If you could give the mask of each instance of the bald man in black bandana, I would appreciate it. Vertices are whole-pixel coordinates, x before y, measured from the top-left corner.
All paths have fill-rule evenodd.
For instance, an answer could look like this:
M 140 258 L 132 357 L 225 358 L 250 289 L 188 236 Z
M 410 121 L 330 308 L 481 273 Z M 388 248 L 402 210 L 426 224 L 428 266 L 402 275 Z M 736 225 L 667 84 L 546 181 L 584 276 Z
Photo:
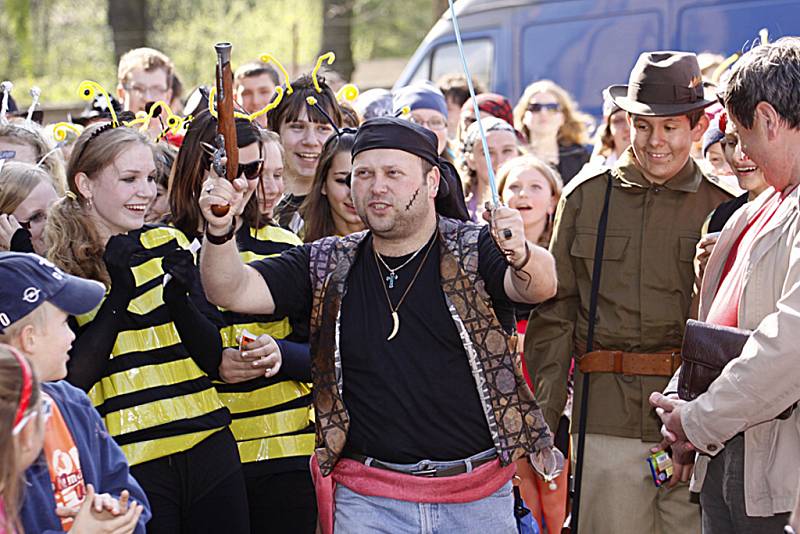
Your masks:
M 556 288 L 554 261 L 546 250 L 526 241 L 520 213 L 504 206 L 491 210 L 489 227 L 469 223 L 459 182 L 451 166 L 438 158 L 436 137 L 426 129 L 398 118 L 382 117 L 366 121 L 358 131 L 353 150 L 352 199 L 368 230 L 341 238 L 326 238 L 285 252 L 281 256 L 243 265 L 230 236 L 246 184 L 211 177 L 204 185 L 199 205 L 208 223 L 201 267 L 205 289 L 213 303 L 243 313 L 270 313 L 309 317 L 317 433 L 316 459 L 323 475 L 332 474 L 336 484 L 335 532 L 411 532 L 516 533 L 511 482 L 515 460 L 528 456 L 542 473 L 551 474 L 563 463 L 540 411 L 519 370 L 512 303 L 538 303 L 554 295 Z M 213 216 L 211 205 L 232 204 L 225 217 Z

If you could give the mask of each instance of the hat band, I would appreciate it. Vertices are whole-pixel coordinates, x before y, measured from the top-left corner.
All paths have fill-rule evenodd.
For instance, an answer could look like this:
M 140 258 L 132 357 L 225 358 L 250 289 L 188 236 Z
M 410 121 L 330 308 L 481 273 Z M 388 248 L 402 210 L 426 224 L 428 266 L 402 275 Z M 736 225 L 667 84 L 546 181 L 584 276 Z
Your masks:
M 680 86 L 668 84 L 638 83 L 634 82 L 629 84 L 627 94 L 628 98 L 635 101 L 647 104 L 666 104 L 670 105 L 679 104 L 691 104 L 703 100 L 704 95 L 702 84 L 696 87 Z

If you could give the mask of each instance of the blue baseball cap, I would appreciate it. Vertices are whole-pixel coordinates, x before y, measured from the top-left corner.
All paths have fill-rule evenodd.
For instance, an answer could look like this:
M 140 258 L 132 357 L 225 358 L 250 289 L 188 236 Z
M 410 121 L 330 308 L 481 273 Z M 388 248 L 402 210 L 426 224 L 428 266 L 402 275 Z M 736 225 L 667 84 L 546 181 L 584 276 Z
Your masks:
M 441 90 L 430 82 L 426 81 L 422 81 L 413 83 L 397 90 L 393 94 L 393 110 L 395 115 L 400 114 L 406 106 L 412 111 L 419 109 L 429 109 L 440 112 L 446 119 L 448 115 L 448 110 L 445 98 Z
M 102 300 L 106 290 L 102 283 L 66 274 L 45 258 L 32 253 L 0 252 L 0 328 L 0 332 L 32 312 L 44 302 L 49 302 L 70 315 L 78 315 L 87 313 L 99 305 Z

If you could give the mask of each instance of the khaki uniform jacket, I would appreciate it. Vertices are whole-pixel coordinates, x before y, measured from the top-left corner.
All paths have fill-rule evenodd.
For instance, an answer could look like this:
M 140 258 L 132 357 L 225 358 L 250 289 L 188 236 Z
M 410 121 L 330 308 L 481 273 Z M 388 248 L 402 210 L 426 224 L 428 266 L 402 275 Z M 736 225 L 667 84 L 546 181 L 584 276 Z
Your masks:
M 572 356 L 576 354 L 576 345 L 585 347 L 593 262 L 598 223 L 602 211 L 608 173 L 612 176 L 612 189 L 595 328 L 595 347 L 630 352 L 652 352 L 680 347 L 693 296 L 694 277 L 693 260 L 702 225 L 709 213 L 731 196 L 704 176 L 691 158 L 682 170 L 664 185 L 650 183 L 635 165 L 632 150 L 628 149 L 612 169 L 602 169 L 580 174 L 565 188 L 557 210 L 550 250 L 555 257 L 558 276 L 558 294 L 531 313 L 525 337 L 524 353 L 536 396 L 550 428 L 556 428 L 567 397 L 567 381 Z M 647 400 L 652 391 L 663 391 L 670 377 L 625 376 L 609 373 L 594 373 L 591 378 L 587 432 L 653 441 L 660 441 L 659 421 Z M 579 416 L 582 374 L 575 369 L 575 422 Z
M 730 438 L 743 431 L 745 439 L 744 476 L 746 513 L 751 516 L 768 516 L 792 510 L 800 483 L 800 412 L 795 409 L 787 420 L 777 420 L 776 416 L 800 399 L 800 235 L 800 188 L 795 188 L 760 234 L 753 246 L 741 292 L 738 314 L 739 326 L 755 331 L 745 345 L 740 356 L 729 363 L 707 392 L 685 406 L 680 417 L 687 436 L 698 449 L 709 455 L 717 455 Z M 747 224 L 774 192 L 769 189 L 741 210 L 728 221 L 708 261 L 701 290 L 700 320 L 706 317 L 720 282 L 722 271 L 730 250 Z M 709 458 L 705 453 L 697 458 L 692 487 L 696 492 L 701 488 Z M 676 390 L 677 372 L 670 389 Z

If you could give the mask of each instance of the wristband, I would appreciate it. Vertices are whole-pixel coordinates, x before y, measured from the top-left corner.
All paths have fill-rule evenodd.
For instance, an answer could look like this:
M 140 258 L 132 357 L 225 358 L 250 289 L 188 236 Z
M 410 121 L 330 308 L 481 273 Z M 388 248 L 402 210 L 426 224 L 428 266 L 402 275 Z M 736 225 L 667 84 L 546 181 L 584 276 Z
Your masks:
M 216 245 L 221 245 L 227 242 L 232 239 L 235 234 L 236 228 L 236 221 L 235 216 L 231 222 L 231 227 L 229 231 L 225 234 L 221 236 L 214 235 L 208 232 L 208 221 L 206 221 L 204 227 L 204 231 L 205 239 L 210 243 Z

